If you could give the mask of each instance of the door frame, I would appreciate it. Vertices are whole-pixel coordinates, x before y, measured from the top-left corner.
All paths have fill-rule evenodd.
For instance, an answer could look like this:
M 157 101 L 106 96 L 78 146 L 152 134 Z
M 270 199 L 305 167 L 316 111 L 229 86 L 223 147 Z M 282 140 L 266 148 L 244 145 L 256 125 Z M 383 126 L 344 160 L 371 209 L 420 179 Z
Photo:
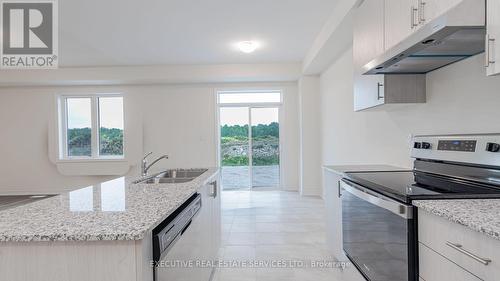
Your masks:
M 244 190 L 253 190 L 252 150 L 251 125 L 251 108 L 278 108 L 279 138 L 279 185 L 272 189 L 282 190 L 283 186 L 284 172 L 282 163 L 283 157 L 283 138 L 284 134 L 283 125 L 284 115 L 283 111 L 284 97 L 284 90 L 280 88 L 263 88 L 255 89 L 243 88 L 241 89 L 215 89 L 215 104 L 216 118 L 215 122 L 216 132 L 216 159 L 218 168 L 222 168 L 221 159 L 221 153 L 220 149 L 221 145 L 220 114 L 221 108 L 232 107 L 244 107 L 248 108 L 249 120 L 249 166 L 248 164 L 249 169 L 250 185 Z M 219 93 L 257 93 L 261 92 L 279 92 L 281 96 L 281 101 L 278 103 L 275 102 L 271 103 L 247 103 L 225 104 L 219 104 Z

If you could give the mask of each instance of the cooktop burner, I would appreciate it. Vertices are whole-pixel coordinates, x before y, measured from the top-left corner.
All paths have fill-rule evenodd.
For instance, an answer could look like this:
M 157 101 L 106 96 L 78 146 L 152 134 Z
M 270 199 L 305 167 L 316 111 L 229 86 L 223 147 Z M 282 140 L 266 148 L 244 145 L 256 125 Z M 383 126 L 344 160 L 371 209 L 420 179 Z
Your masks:
M 398 201 L 409 203 L 413 200 L 424 199 L 453 199 L 476 198 L 500 198 L 500 188 L 494 186 L 467 181 L 454 178 L 415 171 L 394 171 L 390 172 L 347 173 L 347 180 L 351 181 L 369 189 L 379 192 Z

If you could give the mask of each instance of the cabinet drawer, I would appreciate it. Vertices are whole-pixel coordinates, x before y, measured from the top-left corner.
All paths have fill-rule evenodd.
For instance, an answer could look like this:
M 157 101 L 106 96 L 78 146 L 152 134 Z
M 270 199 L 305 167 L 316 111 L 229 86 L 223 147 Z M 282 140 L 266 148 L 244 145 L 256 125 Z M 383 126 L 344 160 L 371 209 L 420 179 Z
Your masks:
M 444 257 L 435 252 L 431 249 L 419 242 L 419 272 L 420 280 L 431 281 L 480 281 L 480 279 L 463 269 Z
M 419 209 L 418 216 L 418 228 L 419 242 L 423 244 L 481 279 L 487 281 L 492 281 L 497 280 L 500 275 L 500 241 L 443 218 L 431 214 L 425 211 Z M 427 281 L 426 276 L 421 276 Z M 482 263 L 488 260 L 487 264 Z

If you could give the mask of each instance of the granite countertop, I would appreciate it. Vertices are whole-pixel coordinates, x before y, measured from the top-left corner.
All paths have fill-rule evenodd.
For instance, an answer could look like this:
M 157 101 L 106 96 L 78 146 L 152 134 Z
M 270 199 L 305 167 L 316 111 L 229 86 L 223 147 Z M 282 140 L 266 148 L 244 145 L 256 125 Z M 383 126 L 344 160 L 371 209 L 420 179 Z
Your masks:
M 335 173 L 339 174 L 340 176 L 344 176 L 345 173 L 351 172 L 366 172 L 389 171 L 403 171 L 412 170 L 409 168 L 405 168 L 388 165 L 384 165 L 383 164 L 379 165 L 328 165 L 322 166 L 326 169 Z
M 478 232 L 483 233 L 492 238 L 500 240 L 500 218 L 499 214 L 500 206 L 500 199 L 466 199 L 462 200 L 421 200 L 413 201 L 413 205 L 432 214 L 445 218 L 453 222 L 460 224 Z
M 139 177 L 123 177 L 91 186 L 79 189 L 18 207 L 0 211 L 0 242 L 57 241 L 90 241 L 113 240 L 140 240 L 144 238 L 145 234 L 156 226 L 190 197 L 216 173 L 218 172 L 218 168 L 211 168 L 191 182 L 174 184 L 132 184 Z

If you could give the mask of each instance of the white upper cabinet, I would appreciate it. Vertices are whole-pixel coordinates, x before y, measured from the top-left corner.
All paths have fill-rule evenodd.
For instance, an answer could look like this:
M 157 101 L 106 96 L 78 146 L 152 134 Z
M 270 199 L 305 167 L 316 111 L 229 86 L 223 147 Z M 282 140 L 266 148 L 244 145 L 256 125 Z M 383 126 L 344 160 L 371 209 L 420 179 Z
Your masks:
M 354 12 L 353 37 L 354 90 L 354 110 L 358 111 L 386 104 L 395 103 L 421 103 L 425 102 L 425 77 L 422 75 L 362 75 L 366 71 L 362 68 L 372 60 L 383 53 L 386 49 L 386 28 L 387 24 L 385 14 L 385 0 L 365 0 Z
M 362 75 L 363 71 L 363 66 L 385 51 L 384 44 L 384 0 L 366 0 L 356 10 L 354 16 L 353 37 L 353 52 L 354 74 L 354 107 L 355 111 L 379 105 L 384 104 L 384 94 L 383 89 L 384 75 Z
M 385 48 L 389 49 L 400 42 L 405 38 L 409 36 L 418 25 L 417 16 L 417 8 L 415 4 L 416 0 L 385 0 Z
M 485 52 L 485 64 L 487 71 L 487 76 L 496 75 L 500 74 L 500 8 L 500 0 L 487 0 L 487 30 Z
M 457 5 L 464 0 L 385 0 L 385 50 L 389 49 L 402 41 L 418 29 Z
M 417 0 L 418 12 L 418 20 L 420 24 L 425 24 L 431 21 L 454 7 L 458 4 L 464 0 Z
M 354 58 L 354 65 L 359 68 L 363 66 L 374 58 L 381 54 L 385 51 L 384 44 L 384 0 L 366 0 L 355 10 L 354 17 L 353 36 L 355 44 L 353 51 L 355 53 Z

